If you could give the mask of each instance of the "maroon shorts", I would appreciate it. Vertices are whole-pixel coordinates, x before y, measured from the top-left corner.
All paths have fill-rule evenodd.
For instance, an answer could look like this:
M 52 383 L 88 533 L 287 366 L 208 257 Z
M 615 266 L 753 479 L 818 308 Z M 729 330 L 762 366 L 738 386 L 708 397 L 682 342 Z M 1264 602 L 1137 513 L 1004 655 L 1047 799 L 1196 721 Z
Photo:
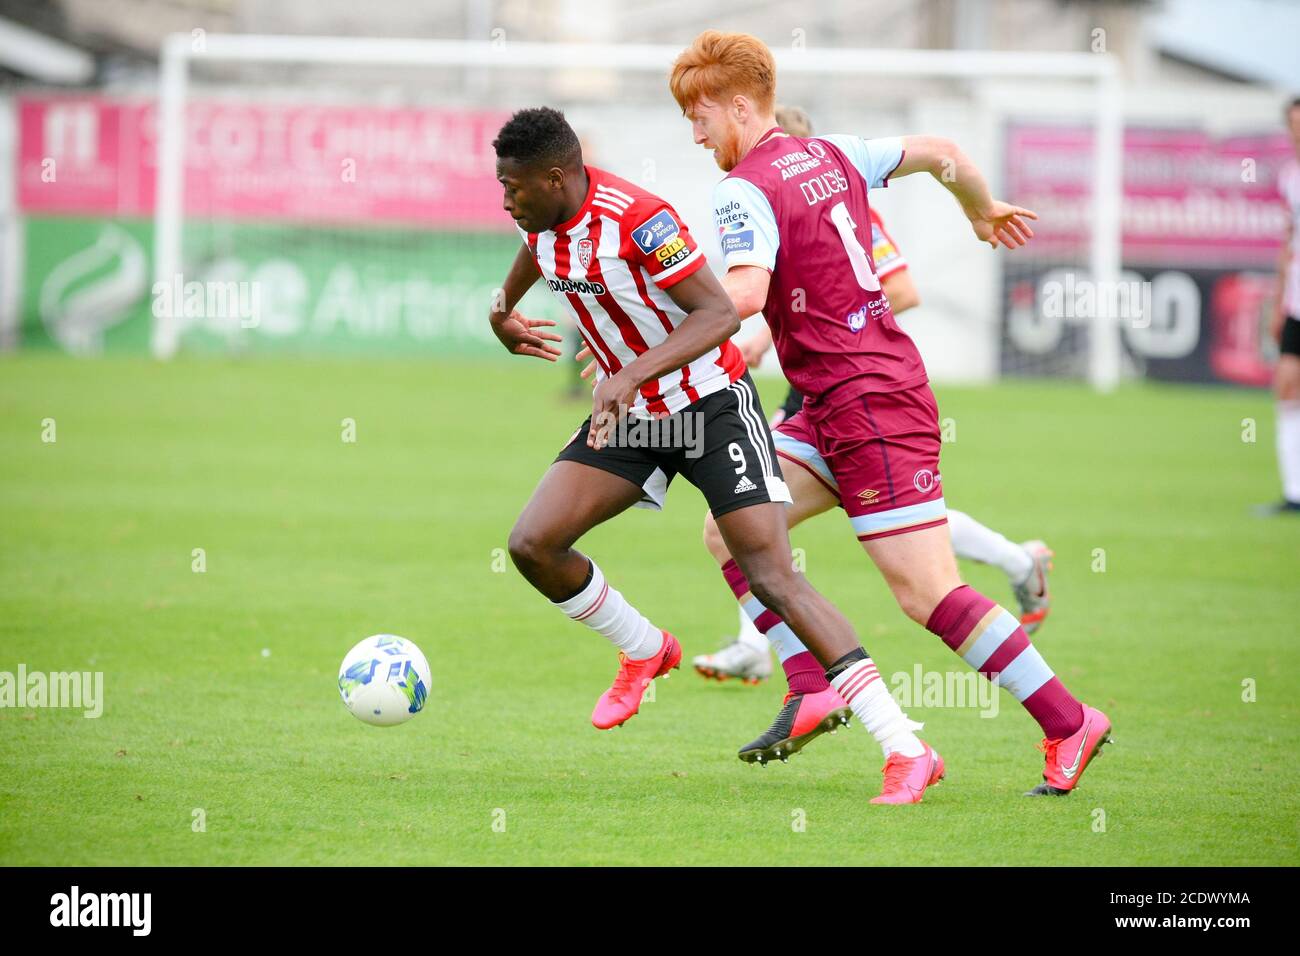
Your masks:
M 849 516 L 858 540 L 867 540 L 946 524 L 946 509 L 940 484 L 939 459 L 941 444 L 937 405 L 928 383 L 900 391 L 859 393 L 806 404 L 795 416 L 780 423 L 773 436 L 779 457 L 807 470 L 835 495 Z

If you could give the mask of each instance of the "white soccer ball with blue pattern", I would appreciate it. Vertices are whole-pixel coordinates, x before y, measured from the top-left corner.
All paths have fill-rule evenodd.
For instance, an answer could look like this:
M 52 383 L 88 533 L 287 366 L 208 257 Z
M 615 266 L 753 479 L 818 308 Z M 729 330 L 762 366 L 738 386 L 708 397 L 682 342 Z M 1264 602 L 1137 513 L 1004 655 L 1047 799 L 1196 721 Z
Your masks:
M 389 726 L 406 722 L 422 709 L 426 700 L 430 679 L 430 671 L 425 657 L 414 643 L 397 635 L 381 634 L 368 637 L 354 646 L 345 657 L 339 671 L 338 685 L 343 701 L 353 715 L 365 723 L 381 726 Z

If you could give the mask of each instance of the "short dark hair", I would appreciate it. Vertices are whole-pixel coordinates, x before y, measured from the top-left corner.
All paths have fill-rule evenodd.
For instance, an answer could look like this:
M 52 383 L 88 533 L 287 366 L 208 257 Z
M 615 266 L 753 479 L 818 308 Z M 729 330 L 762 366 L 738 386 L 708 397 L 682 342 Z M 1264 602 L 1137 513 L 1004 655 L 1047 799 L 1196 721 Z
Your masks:
M 541 164 L 550 167 L 568 168 L 581 163 L 581 146 L 576 134 L 560 111 L 547 107 L 520 110 L 513 114 L 500 130 L 493 144 L 498 159 L 509 158 L 527 165 Z
M 1290 100 L 1283 114 L 1288 117 L 1293 110 L 1300 109 L 1300 95 L 1297 95 Z

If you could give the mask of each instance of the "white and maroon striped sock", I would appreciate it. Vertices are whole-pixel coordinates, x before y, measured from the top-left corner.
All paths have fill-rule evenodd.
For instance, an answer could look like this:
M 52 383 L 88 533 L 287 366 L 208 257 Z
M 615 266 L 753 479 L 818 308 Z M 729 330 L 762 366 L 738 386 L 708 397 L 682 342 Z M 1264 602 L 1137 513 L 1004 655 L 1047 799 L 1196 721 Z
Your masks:
M 871 659 L 867 656 L 836 675 L 830 682 L 852 710 L 854 714 L 882 747 L 886 755 L 897 752 L 906 757 L 918 757 L 924 753 L 924 746 L 913 732 L 922 726 L 908 719 L 893 696 L 889 692 Z
M 1082 705 L 1065 687 L 1029 640 L 1017 618 L 968 585 L 962 585 L 949 593 L 932 612 L 926 626 L 982 675 L 1010 691 L 1040 725 L 1046 738 L 1059 739 L 1074 734 L 1085 720 Z
M 594 561 L 590 561 L 591 569 L 591 580 L 578 594 L 565 601 L 552 603 L 570 618 L 591 628 L 601 634 L 633 660 L 646 660 L 658 654 L 663 645 L 663 634 L 643 615 L 627 602 L 620 592 L 608 585 L 603 574 Z

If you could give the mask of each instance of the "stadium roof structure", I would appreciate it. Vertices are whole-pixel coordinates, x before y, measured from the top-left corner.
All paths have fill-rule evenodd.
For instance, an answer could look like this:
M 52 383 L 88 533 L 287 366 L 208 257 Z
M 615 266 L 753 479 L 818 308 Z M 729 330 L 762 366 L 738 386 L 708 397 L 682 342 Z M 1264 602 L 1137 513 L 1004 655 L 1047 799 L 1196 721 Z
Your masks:
M 1279 86 L 1300 92 L 1300 60 L 1296 48 L 1296 38 L 1300 36 L 1300 5 L 1269 0 L 1237 0 L 1229 5 L 1215 0 L 1169 0 L 1151 20 L 1150 33 L 1154 46 L 1164 54 L 1229 77 Z
M 95 75 L 95 61 L 92 55 L 76 47 L 5 19 L 0 19 L 0 66 L 11 71 L 43 82 L 62 84 L 78 84 L 88 82 Z

